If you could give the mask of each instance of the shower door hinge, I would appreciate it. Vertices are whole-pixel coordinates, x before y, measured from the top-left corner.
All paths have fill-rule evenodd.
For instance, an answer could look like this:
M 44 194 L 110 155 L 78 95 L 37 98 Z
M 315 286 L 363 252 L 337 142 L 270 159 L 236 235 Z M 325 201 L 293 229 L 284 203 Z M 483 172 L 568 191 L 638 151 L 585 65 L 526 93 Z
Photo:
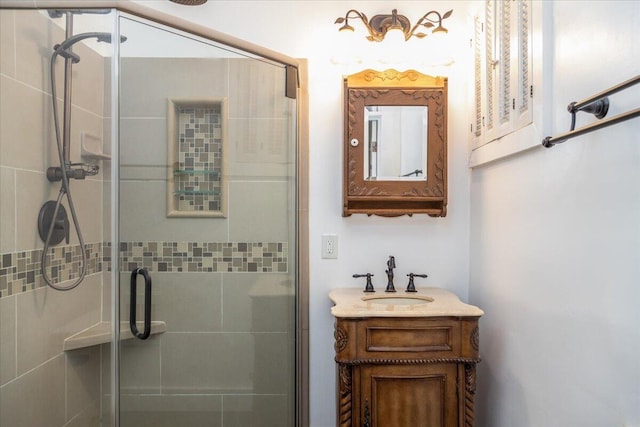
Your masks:
M 285 96 L 291 99 L 297 99 L 297 90 L 299 86 L 298 70 L 295 66 L 287 65 L 285 69 L 286 71 L 286 77 Z

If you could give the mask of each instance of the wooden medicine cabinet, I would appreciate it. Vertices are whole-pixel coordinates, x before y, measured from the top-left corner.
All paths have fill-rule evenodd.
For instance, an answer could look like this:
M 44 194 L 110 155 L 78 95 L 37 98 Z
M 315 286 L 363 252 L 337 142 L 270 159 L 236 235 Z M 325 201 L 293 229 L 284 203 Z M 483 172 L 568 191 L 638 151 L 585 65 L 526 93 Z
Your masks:
M 446 215 L 447 193 L 447 77 L 431 77 L 413 70 L 401 72 L 392 70 L 381 71 L 367 70 L 344 77 L 344 135 L 343 216 L 358 214 L 376 215 L 389 217 L 419 213 L 441 218 Z

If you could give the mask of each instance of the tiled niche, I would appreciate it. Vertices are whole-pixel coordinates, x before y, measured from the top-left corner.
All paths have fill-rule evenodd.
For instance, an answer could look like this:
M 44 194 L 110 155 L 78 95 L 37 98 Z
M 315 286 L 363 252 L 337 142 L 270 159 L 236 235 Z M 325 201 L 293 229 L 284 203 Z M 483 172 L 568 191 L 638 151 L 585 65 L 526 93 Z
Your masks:
M 226 207 L 225 164 L 224 160 L 227 125 L 227 114 L 226 97 L 217 99 L 168 99 L 168 163 L 170 167 L 167 183 L 167 217 L 226 217 Z

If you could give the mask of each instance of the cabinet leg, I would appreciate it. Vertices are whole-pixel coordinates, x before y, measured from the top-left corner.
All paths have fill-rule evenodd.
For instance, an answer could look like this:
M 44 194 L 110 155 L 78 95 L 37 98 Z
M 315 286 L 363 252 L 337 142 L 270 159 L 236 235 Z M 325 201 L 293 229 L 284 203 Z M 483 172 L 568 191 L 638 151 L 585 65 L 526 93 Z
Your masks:
M 339 386 L 338 417 L 338 427 L 352 427 L 352 367 L 345 364 L 338 364 Z
M 475 407 L 474 409 L 476 386 L 476 365 L 473 363 L 464 363 L 465 377 L 465 394 L 464 392 L 465 406 L 465 427 L 473 427 L 475 422 Z

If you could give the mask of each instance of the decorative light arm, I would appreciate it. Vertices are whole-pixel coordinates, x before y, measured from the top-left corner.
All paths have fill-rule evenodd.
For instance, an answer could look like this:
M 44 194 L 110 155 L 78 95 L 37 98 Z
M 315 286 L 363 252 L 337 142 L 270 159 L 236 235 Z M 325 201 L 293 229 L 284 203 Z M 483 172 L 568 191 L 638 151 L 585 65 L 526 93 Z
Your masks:
M 354 29 L 349 23 L 349 19 L 360 19 L 363 23 L 371 35 L 366 37 L 370 41 L 377 41 L 381 40 L 385 36 L 382 34 L 380 34 L 373 28 L 371 26 L 366 15 L 354 9 L 351 9 L 346 13 L 344 18 L 340 17 L 336 19 L 335 24 L 344 24 L 339 29 L 339 31 L 354 31 Z M 356 16 L 349 16 L 353 13 Z
M 419 38 L 423 38 L 427 36 L 427 34 L 420 32 L 415 33 L 419 26 L 423 26 L 426 28 L 433 28 L 437 23 L 437 27 L 432 30 L 431 33 L 442 32 L 446 33 L 449 31 L 442 26 L 442 21 L 450 17 L 453 11 L 454 10 L 449 10 L 443 15 L 436 11 L 430 11 L 423 16 L 415 25 L 412 29 L 407 39 L 413 36 Z M 434 15 L 438 18 L 434 19 L 430 18 L 430 15 Z

